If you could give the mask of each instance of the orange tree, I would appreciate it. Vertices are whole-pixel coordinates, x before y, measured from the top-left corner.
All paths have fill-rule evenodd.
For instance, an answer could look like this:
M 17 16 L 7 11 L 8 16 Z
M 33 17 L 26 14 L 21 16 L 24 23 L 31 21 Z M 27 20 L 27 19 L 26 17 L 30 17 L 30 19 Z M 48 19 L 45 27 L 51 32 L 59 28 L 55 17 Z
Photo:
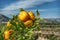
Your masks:
M 36 30 L 40 31 L 40 26 L 39 28 L 40 24 L 39 26 L 40 18 L 39 17 L 40 15 L 37 9 L 36 14 L 35 16 L 34 13 L 32 11 L 28 12 L 21 8 L 19 13 L 17 15 L 13 15 L 11 19 L 7 22 L 7 25 L 6 25 L 0 29 L 0 40 L 35 40 L 34 36 L 33 38 L 34 32 L 34 30 Z

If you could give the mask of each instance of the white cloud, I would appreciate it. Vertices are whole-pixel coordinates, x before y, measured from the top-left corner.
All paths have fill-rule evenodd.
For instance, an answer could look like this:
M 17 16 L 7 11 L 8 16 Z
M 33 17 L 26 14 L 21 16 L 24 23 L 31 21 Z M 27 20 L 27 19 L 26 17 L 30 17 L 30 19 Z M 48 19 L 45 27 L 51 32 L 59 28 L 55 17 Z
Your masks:
M 44 3 L 47 2 L 51 2 L 56 0 L 26 0 L 24 1 L 19 1 L 11 4 L 3 8 L 2 10 L 15 10 L 21 8 L 29 8 L 39 4 L 39 5 Z
M 0 13 L 1 13 L 8 16 L 9 15 L 12 13 L 16 14 L 19 13 L 14 10 L 18 10 L 20 8 L 25 8 L 23 9 L 34 7 L 37 5 L 40 5 L 46 2 L 52 2 L 56 0 L 26 0 L 24 1 L 20 1 L 9 4 L 11 5 L 6 6 L 2 9 L 0 9 L 1 10 Z M 39 9 L 39 11 L 47 11 L 44 9 Z M 36 9 L 34 10 L 30 10 L 32 11 L 36 11 Z

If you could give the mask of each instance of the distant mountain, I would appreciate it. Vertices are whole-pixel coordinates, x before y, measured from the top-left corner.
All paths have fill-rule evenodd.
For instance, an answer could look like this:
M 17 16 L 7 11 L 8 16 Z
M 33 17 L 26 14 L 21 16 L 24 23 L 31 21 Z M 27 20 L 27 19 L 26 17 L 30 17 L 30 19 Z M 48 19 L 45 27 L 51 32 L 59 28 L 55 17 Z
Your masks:
M 60 18 L 44 18 L 44 22 L 52 23 L 52 22 L 56 23 L 60 23 Z
M 11 18 L 9 18 L 2 14 L 0 14 L 0 22 L 6 22 Z

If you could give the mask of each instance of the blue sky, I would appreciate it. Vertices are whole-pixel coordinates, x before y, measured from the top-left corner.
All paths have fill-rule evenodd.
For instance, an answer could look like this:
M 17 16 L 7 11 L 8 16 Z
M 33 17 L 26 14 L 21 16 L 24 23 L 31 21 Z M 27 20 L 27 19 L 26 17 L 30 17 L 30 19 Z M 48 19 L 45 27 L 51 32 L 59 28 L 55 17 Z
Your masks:
M 38 9 L 40 13 L 40 17 L 45 18 L 60 18 L 60 8 L 59 10 L 60 6 L 60 0 L 0 0 L 0 13 L 6 15 L 6 16 L 11 18 L 11 15 L 9 14 L 14 14 L 15 15 L 19 13 L 19 8 L 23 8 L 28 11 L 34 11 L 32 12 L 36 13 L 36 9 Z

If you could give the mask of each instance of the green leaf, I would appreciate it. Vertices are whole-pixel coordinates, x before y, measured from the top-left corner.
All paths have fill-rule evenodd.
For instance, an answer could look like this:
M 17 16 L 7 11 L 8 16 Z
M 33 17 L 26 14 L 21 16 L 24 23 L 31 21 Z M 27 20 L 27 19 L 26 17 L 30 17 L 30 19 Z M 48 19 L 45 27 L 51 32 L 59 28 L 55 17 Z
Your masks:
M 20 12 L 22 11 L 26 11 L 22 8 L 20 8 Z
M 36 13 L 36 17 L 39 17 L 40 15 L 40 14 L 37 8 Z
M 24 23 L 19 20 L 18 22 L 19 26 L 21 26 L 24 30 L 26 28 L 24 24 Z
M 10 22 L 13 26 L 14 27 L 18 30 L 17 24 L 13 21 L 13 23 L 11 20 Z
M 24 36 L 20 36 L 17 40 L 25 40 L 25 37 Z
M 0 36 L 0 40 L 4 40 L 2 33 Z

